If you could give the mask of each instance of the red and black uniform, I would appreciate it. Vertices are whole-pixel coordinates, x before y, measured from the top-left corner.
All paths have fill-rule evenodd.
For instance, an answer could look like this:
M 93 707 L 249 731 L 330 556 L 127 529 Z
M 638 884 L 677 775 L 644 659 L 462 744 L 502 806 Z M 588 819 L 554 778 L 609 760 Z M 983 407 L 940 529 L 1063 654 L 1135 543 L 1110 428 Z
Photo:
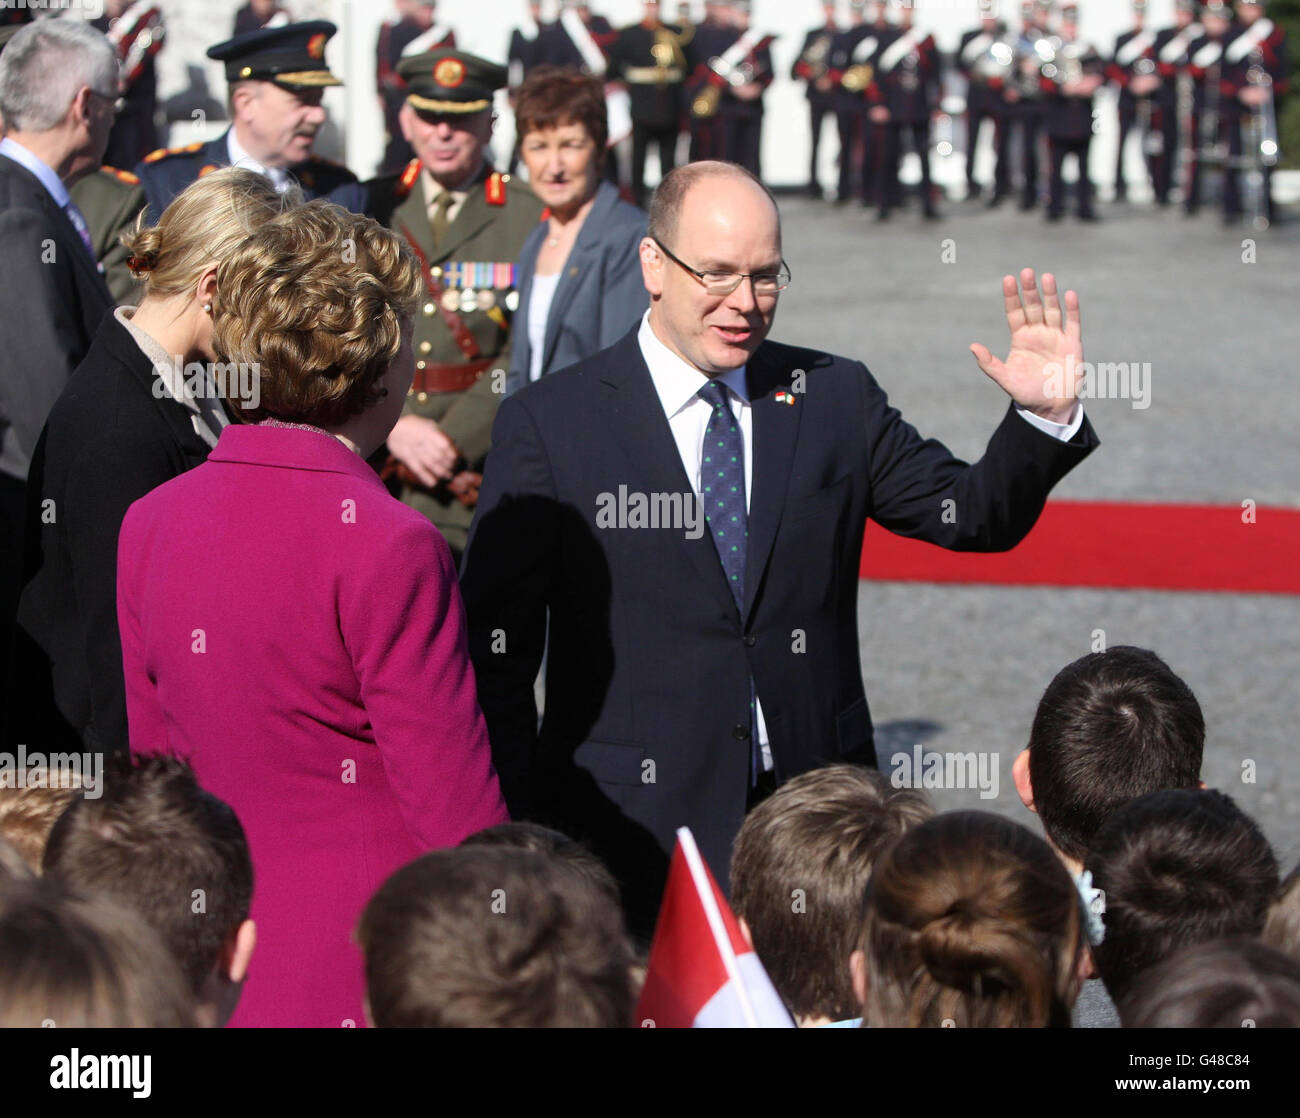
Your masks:
M 1260 160 L 1254 152 L 1246 156 L 1246 144 L 1258 145 L 1259 137 L 1250 134 L 1250 125 L 1254 110 L 1239 98 L 1245 89 L 1255 85 L 1271 86 L 1275 121 L 1280 100 L 1287 90 L 1290 73 L 1290 63 L 1285 30 L 1271 20 L 1261 17 L 1241 30 L 1224 49 L 1224 61 L 1221 76 L 1229 150 L 1229 164 L 1225 177 L 1225 215 L 1232 217 L 1241 214 L 1241 172 L 1243 165 L 1253 163 L 1263 175 L 1264 217 L 1271 223 L 1274 217 L 1271 189 L 1272 163 Z
M 824 90 L 817 87 L 829 76 L 835 41 L 840 33 L 834 22 L 809 30 L 792 69 L 791 79 L 805 83 L 810 115 L 811 137 L 811 150 L 809 180 L 809 192 L 819 198 L 822 194 L 818 175 L 820 143 L 825 117 L 835 112 L 835 94 L 833 88 Z
M 157 110 L 157 79 L 155 59 L 164 42 L 165 28 L 161 7 L 146 1 L 132 4 L 118 17 L 111 19 L 106 15 L 91 21 L 91 25 L 109 37 L 117 53 L 124 90 L 125 105 L 113 124 L 103 162 L 118 167 L 132 167 L 160 145 L 154 118 Z
M 879 102 L 879 91 L 875 84 L 875 63 L 882 44 L 882 28 L 873 25 L 859 24 L 839 32 L 832 45 L 830 76 L 834 85 L 833 97 L 840 143 L 837 202 L 847 202 L 856 195 L 864 205 L 873 203 L 877 164 L 885 148 L 885 127 L 873 124 L 868 117 L 869 105 Z M 859 79 L 850 87 L 844 83 L 851 71 Z M 861 75 L 872 74 L 869 82 L 861 83 Z M 884 28 L 884 34 L 893 34 L 890 28 Z
M 1089 173 L 1089 158 L 1093 131 L 1094 97 L 1092 93 L 1068 93 L 1061 80 L 1072 67 L 1065 57 L 1072 52 L 1083 77 L 1105 75 L 1105 61 L 1093 47 L 1074 41 L 1065 41 L 1057 53 L 1055 79 L 1045 66 L 1041 81 L 1045 99 L 1045 128 L 1048 139 L 1051 164 L 1048 219 L 1060 218 L 1065 206 L 1064 159 L 1073 153 L 1077 164 L 1077 192 L 1079 216 L 1085 220 L 1094 220 L 1093 189 Z
M 1124 33 L 1117 38 L 1112 56 L 1106 67 L 1106 76 L 1117 88 L 1118 127 L 1119 131 L 1114 185 L 1117 200 L 1127 197 L 1127 184 L 1123 169 L 1125 151 L 1128 135 L 1141 117 L 1144 125 L 1142 140 L 1145 154 L 1151 130 L 1158 127 L 1157 91 L 1136 95 L 1132 90 L 1133 79 L 1140 75 L 1157 75 L 1158 67 L 1155 51 L 1158 34 L 1139 27 Z M 1155 160 L 1150 158 L 1148 164 L 1154 184 L 1156 177 Z
M 980 133 L 986 121 L 993 124 L 995 156 L 994 197 L 999 199 L 1009 193 L 1011 188 L 1011 168 L 1009 156 L 1010 128 L 1006 125 L 1009 108 L 1003 97 L 1003 91 L 1011 70 L 992 61 L 991 50 L 1000 43 L 1005 44 L 1005 28 L 1000 22 L 993 28 L 982 27 L 963 33 L 954 61 L 956 69 L 967 79 L 967 132 L 966 175 L 968 194 L 978 196 L 980 189 L 974 171 Z
M 886 150 L 879 164 L 876 187 L 878 214 L 883 219 L 902 199 L 899 171 L 905 135 L 921 161 L 921 204 L 927 217 L 936 216 L 930 170 L 930 119 L 940 100 L 941 71 L 939 54 L 932 36 L 915 29 L 896 30 L 877 56 L 877 97 L 888 108 L 890 117 L 886 132 Z

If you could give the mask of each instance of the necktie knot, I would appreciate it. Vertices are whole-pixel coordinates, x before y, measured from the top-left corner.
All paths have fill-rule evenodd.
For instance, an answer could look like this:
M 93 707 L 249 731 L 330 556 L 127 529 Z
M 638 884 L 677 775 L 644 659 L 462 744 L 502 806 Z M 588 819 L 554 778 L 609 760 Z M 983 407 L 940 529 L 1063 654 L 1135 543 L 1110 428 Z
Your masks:
M 729 407 L 729 399 L 727 387 L 719 381 L 711 380 L 698 391 L 697 395 L 715 408 L 722 407 Z

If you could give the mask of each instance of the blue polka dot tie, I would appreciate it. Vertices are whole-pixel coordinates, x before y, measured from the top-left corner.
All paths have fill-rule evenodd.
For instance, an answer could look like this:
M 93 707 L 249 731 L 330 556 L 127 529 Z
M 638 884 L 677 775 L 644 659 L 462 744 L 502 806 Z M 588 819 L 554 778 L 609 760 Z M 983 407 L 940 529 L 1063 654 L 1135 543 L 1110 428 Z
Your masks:
M 738 610 L 743 615 L 747 537 L 747 516 L 743 435 L 730 406 L 728 388 L 712 380 L 697 393 L 713 408 L 705 430 L 701 464 L 701 499 L 717 552 Z M 762 769 L 760 747 L 758 738 L 754 684 L 751 677 L 749 711 L 750 735 L 750 778 L 752 786 Z
M 747 522 L 743 438 L 739 424 L 731 409 L 726 385 L 712 381 L 697 392 L 713 408 L 705 431 L 701 468 L 701 498 L 705 513 L 726 578 L 738 608 L 743 608 L 747 531 Z

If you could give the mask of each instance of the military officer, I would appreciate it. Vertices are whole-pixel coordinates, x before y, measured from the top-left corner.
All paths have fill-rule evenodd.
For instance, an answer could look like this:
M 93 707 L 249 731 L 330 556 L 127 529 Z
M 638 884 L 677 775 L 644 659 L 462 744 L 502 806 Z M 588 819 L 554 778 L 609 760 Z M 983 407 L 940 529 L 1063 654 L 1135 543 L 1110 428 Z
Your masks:
M 834 83 L 831 73 L 832 48 L 839 31 L 836 15 L 836 4 L 830 0 L 823 1 L 823 23 L 808 32 L 792 69 L 791 76 L 793 80 L 804 82 L 809 106 L 812 144 L 811 149 L 808 192 L 811 197 L 820 198 L 824 195 L 819 179 L 819 156 L 821 136 L 826 115 L 834 113 Z
M 356 212 L 363 212 L 363 194 L 355 176 L 345 167 L 311 154 L 314 137 L 327 118 L 322 102 L 324 88 L 343 84 L 329 70 L 324 59 L 326 44 L 338 29 L 328 21 L 311 21 L 250 32 L 208 49 L 207 56 L 225 63 L 232 126 L 216 140 L 152 152 L 136 168 L 149 204 L 149 219 L 154 222 L 178 192 L 202 175 L 221 166 L 236 164 L 266 175 L 279 190 L 286 190 L 295 179 L 308 199 L 327 197 Z
M 1078 217 L 1085 221 L 1097 221 L 1093 205 L 1093 190 L 1089 172 L 1089 158 L 1093 127 L 1093 97 L 1105 79 L 1105 62 L 1095 48 L 1081 41 L 1078 34 L 1078 10 L 1075 4 L 1065 4 L 1062 9 L 1058 35 L 1060 43 L 1053 60 L 1044 64 L 1042 81 L 1046 99 L 1046 131 L 1049 143 L 1051 164 L 1049 205 L 1046 216 L 1049 221 L 1059 220 L 1065 209 L 1063 165 L 1066 155 L 1073 154 L 1077 162 Z
M 1196 214 L 1200 207 L 1203 171 L 1206 164 L 1221 166 L 1226 163 L 1234 106 L 1224 92 L 1226 66 L 1224 48 L 1235 38 L 1237 31 L 1232 22 L 1233 11 L 1226 0 L 1208 0 L 1203 9 L 1201 23 L 1203 33 L 1188 49 L 1188 73 L 1193 84 L 1193 103 L 1190 144 L 1192 148 L 1184 204 L 1188 216 Z M 1225 175 L 1225 204 L 1229 203 L 1228 184 L 1235 181 L 1233 176 Z
M 706 0 L 704 19 L 696 28 L 687 53 L 690 72 L 685 88 L 690 120 L 690 142 L 689 157 L 691 161 L 707 159 L 720 160 L 727 158 L 723 121 L 720 113 L 722 90 L 725 80 L 715 69 L 721 57 L 739 38 L 730 8 L 723 3 Z
M 837 34 L 831 49 L 831 79 L 834 89 L 834 101 L 840 145 L 836 204 L 844 204 L 856 197 L 866 206 L 874 196 L 874 169 L 878 153 L 883 150 L 882 130 L 868 121 L 868 106 L 878 98 L 874 78 L 874 63 L 880 48 L 880 29 L 876 26 L 875 11 L 869 12 L 867 0 L 850 0 L 849 25 Z
M 661 21 L 659 0 L 645 2 L 643 22 L 620 30 L 612 49 L 608 77 L 626 83 L 630 97 L 632 124 L 632 151 L 631 188 L 636 205 L 644 207 L 646 195 L 644 172 L 648 148 L 652 141 L 657 149 L 661 180 L 676 166 L 676 149 L 683 106 L 686 60 L 683 47 L 691 35 L 681 27 Z
M 719 113 L 724 134 L 724 158 L 742 166 L 761 179 L 761 156 L 764 109 L 763 97 L 775 76 L 770 46 L 776 36 L 762 34 L 751 26 L 751 0 L 731 0 L 732 20 L 737 37 L 722 56 L 722 61 L 730 67 L 733 76 L 723 89 Z
M 134 229 L 137 218 L 146 206 L 146 199 L 138 177 L 131 172 L 105 165 L 81 179 L 71 187 L 69 194 L 85 218 L 91 235 L 94 252 L 115 302 L 120 305 L 138 302 L 139 288 L 127 265 L 129 253 L 120 240 L 121 235 Z
M 397 67 L 409 91 L 398 122 L 417 156 L 402 172 L 368 182 L 369 212 L 407 239 L 421 263 L 426 290 L 415 328 L 416 370 L 405 409 L 388 440 L 389 462 L 385 468 L 401 499 L 427 516 L 440 530 L 457 557 L 464 548 L 495 412 L 504 392 L 509 355 L 511 317 L 519 303 L 513 266 L 526 238 L 540 220 L 543 205 L 523 183 L 495 171 L 485 156 L 493 125 L 492 94 L 507 84 L 507 68 L 452 48 L 404 58 Z

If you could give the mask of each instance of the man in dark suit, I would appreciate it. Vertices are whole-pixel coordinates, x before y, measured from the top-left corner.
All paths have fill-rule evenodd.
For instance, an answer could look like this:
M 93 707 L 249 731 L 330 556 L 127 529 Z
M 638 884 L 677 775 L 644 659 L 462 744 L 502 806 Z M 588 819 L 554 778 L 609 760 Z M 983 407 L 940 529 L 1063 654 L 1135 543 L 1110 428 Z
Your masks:
M 856 612 L 862 534 L 869 516 L 895 532 L 959 550 L 1006 550 L 1029 532 L 1051 488 L 1098 443 L 1077 402 L 1077 370 L 1082 354 L 1077 295 L 1067 291 L 1063 315 L 1051 274 L 1038 286 L 1032 269 L 1002 280 L 1012 348 L 1004 361 L 973 344 L 977 364 L 1014 399 L 980 463 L 967 465 L 905 423 L 862 363 L 766 341 L 785 283 L 777 205 L 754 178 L 731 164 L 699 163 L 675 170 L 656 193 L 640 260 L 652 307 L 640 327 L 608 350 L 525 388 L 502 403 L 462 576 L 474 665 L 501 784 L 513 817 L 543 820 L 589 843 L 620 877 L 633 928 L 649 931 L 677 827 L 690 825 L 703 855 L 724 884 L 730 846 L 749 803 L 796 773 L 836 760 L 875 764 L 872 726 L 862 682 Z M 544 719 L 538 724 L 532 687 L 545 647 L 548 656 Z
M 6 265 L 7 298 L 0 300 L 0 679 L 6 678 L 19 585 L 26 482 L 31 456 L 48 413 L 86 349 L 112 300 L 96 261 L 88 223 L 68 194 L 68 187 L 100 166 L 112 125 L 118 92 L 118 58 L 103 34 L 77 21 L 43 21 L 26 27 L 8 41 L 0 60 L 0 109 L 7 133 L 0 143 L 0 250 Z
M 225 63 L 232 127 L 215 140 L 152 152 L 135 168 L 149 203 L 148 220 L 155 223 L 172 199 L 194 180 L 221 166 L 238 165 L 265 175 L 283 192 L 295 180 L 308 200 L 323 196 L 355 212 L 363 212 L 365 195 L 355 175 L 347 168 L 312 154 L 313 139 L 328 117 L 322 103 L 324 88 L 343 84 L 327 68 L 324 48 L 338 28 L 327 21 L 309 21 L 250 32 L 209 48 L 208 57 Z

